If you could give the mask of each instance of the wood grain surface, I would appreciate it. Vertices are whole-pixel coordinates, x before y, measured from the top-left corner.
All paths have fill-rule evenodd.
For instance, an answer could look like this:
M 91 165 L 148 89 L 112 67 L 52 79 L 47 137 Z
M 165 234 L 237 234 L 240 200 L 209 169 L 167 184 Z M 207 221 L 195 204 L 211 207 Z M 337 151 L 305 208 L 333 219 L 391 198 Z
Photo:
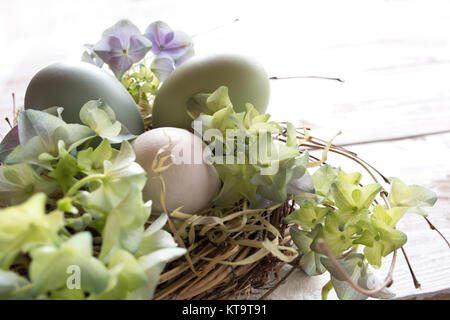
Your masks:
M 162 20 L 194 36 L 197 55 L 219 52 L 233 52 L 251 55 L 262 62 L 271 76 L 283 77 L 302 76 L 292 80 L 272 80 L 272 94 L 269 111 L 276 120 L 288 120 L 311 127 L 314 135 L 330 140 L 340 129 L 343 133 L 335 141 L 353 150 L 388 176 L 397 176 L 409 183 L 419 183 L 438 191 L 439 201 L 430 212 L 430 220 L 450 239 L 450 0 L 405 0 L 393 1 L 379 0 L 255 1 L 229 0 L 225 1 L 127 0 L 28 0 L 0 1 L 0 117 L 12 116 L 11 93 L 16 92 L 17 104 L 21 106 L 28 81 L 39 69 L 58 60 L 79 59 L 83 44 L 96 42 L 103 30 L 121 18 L 130 18 L 143 30 L 151 21 Z M 403 258 L 400 253 L 392 287 L 398 298 L 433 298 L 448 299 L 450 290 L 450 250 L 421 217 L 410 215 L 398 227 L 409 235 L 405 248 L 423 289 L 415 290 Z M 298 271 L 270 297 L 284 299 L 304 299 L 319 298 L 320 287 L 327 279 L 320 277 L 307 279 Z M 329 162 L 341 164 L 348 172 L 355 168 L 353 164 L 333 156 Z M 312 78 L 307 76 L 337 77 L 344 82 Z M 0 120 L 0 132 L 5 133 L 8 128 L 6 122 Z M 378 271 L 382 277 L 387 266 Z

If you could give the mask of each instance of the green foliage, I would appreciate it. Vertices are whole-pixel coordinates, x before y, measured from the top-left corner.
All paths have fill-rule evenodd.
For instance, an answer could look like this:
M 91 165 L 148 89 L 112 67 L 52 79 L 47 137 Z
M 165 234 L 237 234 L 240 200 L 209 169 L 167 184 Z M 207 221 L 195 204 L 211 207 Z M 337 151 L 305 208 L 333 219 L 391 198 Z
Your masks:
M 112 109 L 100 101 L 90 101 L 81 108 L 80 115 L 83 125 L 65 123 L 61 117 L 62 108 L 53 108 L 46 111 L 25 110 L 20 114 L 18 126 L 20 143 L 6 158 L 6 164 L 0 167 L 0 203 L 7 207 L 0 210 L 0 299 L 151 299 L 164 264 L 169 260 L 185 253 L 184 249 L 178 248 L 170 234 L 162 230 L 168 218 L 162 216 L 145 231 L 145 226 L 150 216 L 151 202 L 144 203 L 141 192 L 146 182 L 146 173 L 135 161 L 133 149 L 127 140 L 133 137 L 116 119 Z M 12 266 L 26 271 L 24 277 L 11 270 Z M 94 138 L 99 142 L 95 148 L 88 146 Z M 119 149 L 112 148 L 111 143 L 121 143 Z M 80 287 L 68 286 L 72 280 Z M 73 277 L 78 276 L 78 282 Z
M 299 179 L 305 174 L 308 161 L 308 153 L 300 154 L 297 148 L 296 134 L 293 125 L 288 124 L 287 144 L 279 143 L 272 138 L 272 134 L 282 134 L 282 129 L 275 121 L 269 121 L 270 117 L 268 114 L 260 114 L 250 103 L 246 103 L 246 112 L 236 112 L 228 95 L 228 88 L 223 86 L 210 94 L 197 94 L 188 101 L 188 113 L 194 119 L 200 120 L 205 130 L 212 129 L 220 133 L 214 137 L 214 141 L 204 141 L 207 143 L 211 142 L 210 147 L 215 150 L 216 154 L 213 158 L 215 166 L 224 184 L 222 189 L 214 203 L 219 206 L 230 205 L 244 198 L 248 199 L 253 207 L 257 206 L 260 198 L 276 202 L 282 202 L 287 199 L 289 184 Z M 217 154 L 218 149 L 224 150 L 224 154 Z M 232 131 L 232 136 L 226 134 Z
M 377 183 L 361 185 L 362 176 L 359 172 L 348 173 L 329 165 L 323 165 L 311 175 L 307 172 L 309 161 L 309 153 L 299 151 L 296 130 L 292 123 L 287 123 L 285 131 L 266 114 L 261 115 L 250 103 L 246 103 L 246 112 L 236 113 L 229 97 L 227 87 L 221 87 L 212 93 L 198 93 L 187 101 L 187 113 L 194 119 L 201 121 L 203 129 L 216 130 L 210 140 L 204 139 L 211 151 L 210 158 L 215 166 L 223 183 L 222 189 L 214 201 L 216 206 L 227 206 L 246 198 L 253 207 L 282 202 L 291 197 L 299 204 L 299 208 L 285 218 L 285 223 L 295 225 L 290 228 L 290 234 L 295 245 L 302 255 L 298 263 L 308 275 L 319 275 L 329 270 L 332 278 L 324 289 L 323 296 L 327 296 L 332 287 L 340 299 L 367 299 L 348 284 L 320 250 L 319 241 L 325 241 L 329 252 L 338 258 L 351 278 L 363 288 L 372 289 L 377 281 L 368 267 L 381 267 L 382 259 L 404 245 L 407 239 L 404 233 L 396 229 L 396 225 L 406 212 L 414 212 L 424 214 L 422 207 L 431 206 L 436 202 L 436 195 L 431 191 L 423 187 L 415 185 L 408 186 L 395 177 L 391 179 L 392 184 L 388 199 L 389 207 L 373 204 L 383 190 L 381 185 Z M 259 145 L 264 140 L 268 143 L 264 145 L 268 153 L 260 153 L 256 156 L 251 153 L 252 146 Z M 285 133 L 285 143 L 279 143 L 271 136 Z M 383 290 L 378 295 L 379 299 L 393 296 L 389 291 Z M 233 135 L 226 134 L 233 129 Z
M 58 184 L 54 181 L 45 178 L 40 175 L 27 163 L 20 163 L 13 165 L 0 166 L 0 205 L 5 206 L 11 204 L 15 204 L 23 202 L 32 195 L 36 193 L 42 192 L 49 195 L 58 190 Z
M 61 241 L 58 232 L 63 226 L 63 217 L 61 212 L 55 211 L 49 214 L 45 213 L 45 204 L 46 198 L 44 194 L 38 193 L 22 204 L 1 210 L 0 219 L 0 266 L 3 270 L 7 270 L 14 261 L 16 257 L 19 253 L 27 253 L 34 247 L 38 245 L 49 244 L 56 244 Z
M 75 265 L 80 268 L 81 286 L 84 292 L 93 293 L 99 293 L 106 289 L 108 274 L 106 267 L 97 259 L 93 257 L 92 236 L 89 232 L 81 232 L 71 237 L 59 246 L 40 246 L 31 251 L 32 262 L 29 271 L 30 278 L 33 284 L 32 293 L 42 294 L 50 291 L 65 288 L 68 277 L 67 268 Z
M 105 104 L 100 100 L 91 100 L 82 107 L 80 111 L 80 118 L 82 122 L 95 132 L 96 135 L 102 138 L 107 139 L 112 143 L 117 143 L 134 138 L 135 136 L 130 133 L 125 126 L 124 126 L 118 121 L 116 119 L 114 112 L 111 107 Z
M 416 213 L 427 217 L 427 213 L 421 207 L 430 207 L 434 205 L 437 200 L 437 196 L 436 193 L 428 189 L 418 185 L 406 185 L 404 182 L 397 178 L 391 178 L 390 180 L 392 184 L 391 192 L 389 194 L 388 200 L 392 206 L 396 206 L 408 208 L 408 212 Z
M 126 72 L 121 80 L 122 85 L 124 86 L 133 98 L 137 105 L 142 109 L 146 111 L 146 113 L 151 113 L 151 104 L 149 100 L 149 96 L 156 94 L 160 85 L 159 79 L 155 76 L 150 67 L 146 67 L 145 62 L 139 64 L 132 67 Z
M 288 223 L 297 225 L 291 227 L 290 231 L 293 241 L 302 254 L 300 265 L 307 274 L 312 275 L 320 274 L 327 270 L 331 276 L 331 280 L 324 289 L 325 298 L 332 286 L 340 299 L 366 299 L 367 297 L 352 288 L 345 280 L 335 267 L 322 253 L 319 249 L 318 243 L 320 239 L 325 241 L 331 254 L 337 257 L 343 268 L 354 282 L 364 289 L 373 289 L 380 284 L 370 270 L 369 265 L 377 268 L 381 266 L 382 258 L 388 255 L 405 244 L 407 239 L 406 235 L 395 227 L 406 212 L 417 212 L 423 206 L 430 206 L 434 204 L 436 197 L 432 191 L 419 186 L 408 186 L 396 178 L 391 179 L 392 184 L 388 199 L 391 207 L 379 205 L 374 205 L 374 201 L 383 188 L 378 184 L 360 185 L 361 175 L 357 172 L 348 174 L 339 168 L 324 165 L 315 171 L 311 177 L 316 195 L 314 199 L 301 202 L 300 208 L 294 211 L 284 220 Z M 394 295 L 385 288 L 374 297 L 389 298 Z
M 75 124 L 67 124 L 59 117 L 46 112 L 29 109 L 20 112 L 18 125 L 20 144 L 6 158 L 6 164 L 27 163 L 40 166 L 49 170 L 53 169 L 52 162 L 59 160 L 62 148 L 70 152 L 89 139 L 93 138 L 95 134 L 90 128 L 83 125 Z

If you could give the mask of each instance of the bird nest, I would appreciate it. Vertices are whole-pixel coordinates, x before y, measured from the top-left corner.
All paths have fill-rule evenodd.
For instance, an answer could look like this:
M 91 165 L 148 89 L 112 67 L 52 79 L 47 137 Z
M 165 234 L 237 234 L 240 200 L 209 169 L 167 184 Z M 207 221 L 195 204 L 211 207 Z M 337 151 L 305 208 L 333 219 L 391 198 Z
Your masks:
M 250 209 L 248 201 L 242 200 L 234 206 L 227 208 L 209 208 L 196 214 L 187 214 L 177 210 L 169 214 L 169 222 L 167 230 L 172 233 L 179 246 L 187 248 L 187 254 L 168 263 L 160 276 L 154 299 L 228 299 L 258 297 L 265 300 L 295 270 L 301 270 L 299 263 L 302 254 L 293 244 L 285 218 L 298 207 L 291 197 L 284 202 L 262 209 Z M 353 152 L 329 142 L 310 136 L 307 128 L 297 128 L 297 139 L 302 142 L 299 147 L 300 152 L 322 150 L 322 160 L 310 155 L 310 160 L 317 164 L 325 164 L 327 154 L 331 152 L 353 160 L 366 170 L 375 182 L 382 181 L 389 184 L 389 180 L 372 166 L 360 158 Z M 366 290 L 360 287 L 342 270 L 344 277 L 354 289 L 369 296 L 378 292 L 391 285 L 393 271 L 397 255 L 395 250 L 392 260 L 390 271 L 382 285 L 374 290 Z M 321 242 L 322 250 L 339 269 L 339 264 L 335 257 L 329 253 L 326 242 Z M 287 131 L 284 123 L 279 123 L 286 130 L 274 138 L 286 144 Z M 290 265 L 291 269 L 281 278 L 280 269 L 286 265 Z M 170 191 L 165 189 L 164 182 L 160 174 L 163 187 L 161 199 L 164 203 L 164 193 Z M 152 115 L 144 117 L 148 130 Z M 387 206 L 387 192 L 383 191 L 381 195 Z
M 295 246 L 285 218 L 299 208 L 293 196 L 288 197 L 286 201 L 257 209 L 251 207 L 249 201 L 244 199 L 228 207 L 218 207 L 212 206 L 195 214 L 184 213 L 181 208 L 170 212 L 166 209 L 164 199 L 167 192 L 162 173 L 169 166 L 163 162 L 169 158 L 164 153 L 164 148 L 158 152 L 152 169 L 159 175 L 162 187 L 161 194 L 162 210 L 168 214 L 168 222 L 164 229 L 169 231 L 179 246 L 186 249 L 186 253 L 181 257 L 169 261 L 161 272 L 153 299 L 227 299 L 255 297 L 266 298 L 295 270 L 301 269 L 302 252 Z M 293 134 L 298 141 L 298 150 L 301 155 L 308 152 L 310 163 L 316 166 L 325 165 L 330 152 L 355 162 L 367 172 L 374 182 L 387 185 L 391 183 L 382 173 L 351 151 L 327 141 L 310 136 L 308 128 L 297 128 Z M 326 257 L 343 279 L 355 290 L 365 296 L 375 296 L 393 283 L 393 273 L 397 257 L 397 250 L 394 250 L 389 271 L 384 281 L 378 287 L 370 289 L 362 287 L 353 280 L 338 260 L 346 257 L 347 253 L 339 257 L 335 257 L 324 240 L 318 239 L 316 250 Z M 283 143 L 289 144 L 288 123 L 278 123 L 282 129 L 280 134 L 272 137 Z M 141 113 L 147 130 L 151 129 L 151 101 Z M 373 205 L 383 204 L 390 209 L 387 190 L 383 188 Z M 94 253 L 98 255 L 101 245 L 101 235 L 94 233 Z M 401 252 L 405 257 L 416 287 L 421 286 L 415 277 L 404 249 L 400 247 Z M 280 269 L 288 264 L 292 268 L 281 278 Z M 449 244 L 445 238 L 426 217 L 424 217 L 431 229 L 436 231 Z M 321 152 L 321 158 L 311 155 L 312 150 Z M 26 276 L 27 270 L 14 270 Z M 153 217 L 146 224 L 151 225 Z

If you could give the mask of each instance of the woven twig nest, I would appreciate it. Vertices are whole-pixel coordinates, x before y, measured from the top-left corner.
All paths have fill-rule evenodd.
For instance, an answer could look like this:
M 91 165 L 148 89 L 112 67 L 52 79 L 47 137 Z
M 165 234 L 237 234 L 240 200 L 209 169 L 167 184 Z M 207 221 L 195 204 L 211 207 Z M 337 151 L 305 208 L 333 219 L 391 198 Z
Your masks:
M 285 218 L 298 207 L 293 198 L 264 209 L 249 209 L 247 201 L 243 200 L 233 207 L 227 208 L 211 208 L 193 215 L 176 211 L 168 214 L 172 222 L 170 230 L 180 245 L 188 249 L 188 254 L 167 264 L 159 280 L 154 299 L 224 299 L 253 297 L 259 294 L 261 299 L 267 297 L 285 278 L 280 280 L 279 271 L 286 264 L 292 264 L 292 271 L 300 267 L 298 262 L 301 255 L 293 245 Z M 377 183 L 377 174 L 385 183 L 389 183 L 388 179 L 370 165 L 358 157 L 355 153 L 326 141 L 311 137 L 306 128 L 298 128 L 297 137 L 301 143 L 298 148 L 300 152 L 323 149 L 322 160 L 310 155 L 311 160 L 318 165 L 325 164 L 327 152 L 333 152 L 356 162 L 364 168 Z M 266 242 L 276 243 L 284 252 L 277 250 L 278 256 L 263 247 Z M 376 292 L 391 283 L 391 272 L 383 286 L 372 291 Z M 282 134 L 274 138 L 286 143 L 286 129 Z M 395 266 L 396 253 L 393 254 L 391 269 Z M 381 195 L 386 202 L 387 192 Z M 173 225 L 175 221 L 178 228 Z

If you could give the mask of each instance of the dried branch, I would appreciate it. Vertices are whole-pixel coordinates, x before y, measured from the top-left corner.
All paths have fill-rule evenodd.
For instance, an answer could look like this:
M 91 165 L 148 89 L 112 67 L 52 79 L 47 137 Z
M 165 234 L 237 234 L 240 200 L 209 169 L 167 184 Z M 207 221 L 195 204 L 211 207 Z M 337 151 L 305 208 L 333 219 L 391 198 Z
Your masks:
M 443 234 L 435 227 L 427 217 L 424 217 L 424 218 L 428 224 L 431 230 L 435 230 L 441 237 L 446 243 L 450 248 L 450 244 L 449 242 Z
M 270 79 L 268 80 L 282 80 L 301 79 L 315 79 L 330 80 L 337 81 L 342 83 L 345 81 L 341 79 L 334 77 L 315 76 L 287 76 L 283 77 L 273 76 L 268 78 Z

